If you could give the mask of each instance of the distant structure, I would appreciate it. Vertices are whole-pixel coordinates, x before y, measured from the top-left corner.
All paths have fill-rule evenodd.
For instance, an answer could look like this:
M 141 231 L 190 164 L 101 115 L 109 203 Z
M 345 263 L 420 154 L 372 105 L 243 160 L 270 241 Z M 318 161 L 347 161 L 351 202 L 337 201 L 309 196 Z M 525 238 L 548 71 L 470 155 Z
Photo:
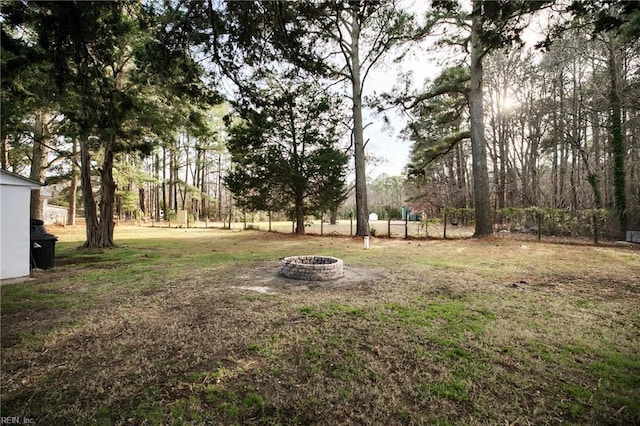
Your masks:
M 402 220 L 405 221 L 421 221 L 422 219 L 422 214 L 420 213 L 411 213 L 411 208 L 407 206 L 403 206 L 402 209 Z
M 44 219 L 45 225 L 59 225 L 66 226 L 68 219 L 68 208 L 66 207 L 49 204 L 47 198 L 44 201 Z

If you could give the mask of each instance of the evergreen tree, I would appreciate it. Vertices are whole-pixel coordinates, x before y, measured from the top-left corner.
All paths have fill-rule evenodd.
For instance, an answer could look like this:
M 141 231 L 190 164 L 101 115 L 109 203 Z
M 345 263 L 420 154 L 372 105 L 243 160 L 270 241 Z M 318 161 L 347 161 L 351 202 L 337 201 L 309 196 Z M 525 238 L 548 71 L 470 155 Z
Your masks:
M 305 234 L 305 215 L 333 208 L 344 196 L 344 180 L 347 157 L 337 147 L 340 106 L 337 98 L 311 80 L 295 76 L 286 77 L 281 76 L 266 79 L 267 87 L 255 90 L 251 96 L 245 95 L 236 107 L 241 120 L 230 128 L 229 150 L 232 156 L 233 169 L 225 180 L 240 206 L 251 211 L 263 210 L 272 211 L 288 209 L 296 220 L 296 234 Z
M 370 72 L 387 54 L 407 41 L 418 38 L 420 34 L 415 27 L 412 15 L 402 11 L 395 0 L 373 1 L 328 2 L 227 2 L 219 8 L 213 7 L 212 3 L 186 6 L 192 11 L 199 10 L 189 15 L 202 16 L 206 14 L 208 21 L 200 31 L 210 37 L 207 46 L 222 73 L 234 82 L 238 88 L 251 90 L 251 71 L 268 69 L 289 63 L 320 76 L 329 77 L 348 84 L 349 97 L 351 101 L 352 139 L 351 144 L 355 162 L 357 235 L 369 235 L 366 181 L 366 166 L 363 112 L 363 91 Z
M 169 113 L 160 118 L 163 111 L 162 105 L 180 98 L 195 97 L 200 93 L 199 66 L 182 50 L 174 48 L 166 34 L 169 23 L 156 19 L 155 11 L 135 1 L 115 2 L 30 2 L 23 5 L 31 18 L 27 28 L 35 34 L 34 44 L 53 62 L 49 75 L 55 83 L 57 105 L 59 110 L 72 125 L 68 128 L 76 129 L 79 146 L 81 167 L 80 174 L 87 232 L 86 247 L 108 247 L 113 245 L 113 221 L 116 184 L 113 174 L 114 162 L 120 153 L 134 152 L 149 153 L 157 140 L 149 135 L 149 131 L 167 128 L 157 124 L 170 122 L 167 118 L 175 115 Z M 100 162 L 98 169 L 100 186 L 96 194 L 92 184 L 93 165 L 96 160 Z

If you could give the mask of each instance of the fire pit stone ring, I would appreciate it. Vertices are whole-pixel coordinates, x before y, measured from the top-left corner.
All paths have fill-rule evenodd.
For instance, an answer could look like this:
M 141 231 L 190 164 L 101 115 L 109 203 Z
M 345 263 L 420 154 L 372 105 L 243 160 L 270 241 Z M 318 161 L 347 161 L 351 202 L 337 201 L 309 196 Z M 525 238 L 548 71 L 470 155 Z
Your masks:
M 342 260 L 334 257 L 326 256 L 307 255 L 303 256 L 295 256 L 282 258 L 280 266 L 280 274 L 288 278 L 311 281 L 325 281 L 337 279 L 343 277 L 344 273 Z

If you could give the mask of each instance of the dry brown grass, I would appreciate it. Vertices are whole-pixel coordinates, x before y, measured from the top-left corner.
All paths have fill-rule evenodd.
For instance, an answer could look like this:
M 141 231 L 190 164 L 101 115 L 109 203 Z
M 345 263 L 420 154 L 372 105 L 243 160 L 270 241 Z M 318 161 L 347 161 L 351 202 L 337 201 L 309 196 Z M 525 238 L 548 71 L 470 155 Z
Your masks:
M 632 424 L 640 421 L 640 251 L 627 248 L 575 246 L 495 239 L 440 241 L 374 239 L 371 250 L 364 251 L 361 240 L 341 237 L 306 237 L 250 232 L 118 227 L 119 248 L 98 253 L 76 251 L 83 230 L 69 228 L 53 231 L 60 236 L 57 268 L 36 274 L 34 282 L 2 286 L 2 415 L 32 418 L 39 424 L 542 424 L 566 422 L 578 424 Z M 345 278 L 327 283 L 298 282 L 277 276 L 278 257 L 296 254 L 334 254 L 346 262 Z M 269 287 L 266 295 L 242 287 Z

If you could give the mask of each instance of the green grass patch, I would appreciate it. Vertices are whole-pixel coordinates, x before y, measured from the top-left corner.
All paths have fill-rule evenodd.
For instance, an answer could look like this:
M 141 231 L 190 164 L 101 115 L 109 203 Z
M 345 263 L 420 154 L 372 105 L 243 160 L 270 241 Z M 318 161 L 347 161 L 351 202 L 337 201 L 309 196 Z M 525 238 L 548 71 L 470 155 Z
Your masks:
M 2 297 L 0 303 L 0 309 L 3 314 L 11 314 L 25 310 L 38 310 L 42 309 L 53 310 L 71 309 L 82 305 L 82 301 L 77 298 L 70 297 L 53 286 L 41 285 L 36 288 L 23 283 L 21 284 L 9 285 L 2 289 Z
M 424 302 L 419 299 L 410 304 L 388 303 L 378 310 L 378 319 L 386 323 L 395 323 L 400 322 L 411 327 L 424 327 L 439 330 L 446 330 L 448 335 L 456 338 L 469 331 L 480 335 L 489 321 L 495 319 L 495 315 L 485 308 L 473 309 L 471 303 L 461 300 L 450 300 L 441 298 L 436 300 Z
M 452 381 L 423 385 L 420 390 L 432 397 L 439 397 L 458 402 L 463 402 L 469 399 L 467 387 L 466 383 L 460 379 L 453 379 Z
M 298 309 L 303 315 L 310 318 L 323 319 L 331 317 L 347 316 L 350 317 L 363 317 L 367 315 L 366 311 L 361 308 L 343 304 L 331 304 L 333 305 L 313 306 L 304 306 Z

